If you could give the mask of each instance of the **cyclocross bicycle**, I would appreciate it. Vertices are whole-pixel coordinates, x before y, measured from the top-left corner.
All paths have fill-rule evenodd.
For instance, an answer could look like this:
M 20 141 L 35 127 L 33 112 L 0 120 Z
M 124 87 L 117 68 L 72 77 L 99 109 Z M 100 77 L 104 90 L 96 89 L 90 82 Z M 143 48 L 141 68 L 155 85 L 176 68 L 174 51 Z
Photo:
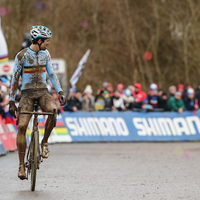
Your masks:
M 38 120 L 38 115 L 52 115 L 54 118 L 54 128 L 56 124 L 56 109 L 53 109 L 53 113 L 45 112 L 38 112 L 38 101 L 35 101 L 34 104 L 34 111 L 32 112 L 24 111 L 20 111 L 20 107 L 18 108 L 17 121 L 17 125 L 18 123 L 19 115 L 22 114 L 30 114 L 34 115 L 33 126 L 33 128 L 31 134 L 31 139 L 30 144 L 28 148 L 28 151 L 26 155 L 26 159 L 25 166 L 27 169 L 27 180 L 28 178 L 28 174 L 31 174 L 31 191 L 33 191 L 35 190 L 36 180 L 36 170 L 39 169 L 39 166 L 42 161 L 43 161 L 41 157 L 39 143 L 39 139 Z

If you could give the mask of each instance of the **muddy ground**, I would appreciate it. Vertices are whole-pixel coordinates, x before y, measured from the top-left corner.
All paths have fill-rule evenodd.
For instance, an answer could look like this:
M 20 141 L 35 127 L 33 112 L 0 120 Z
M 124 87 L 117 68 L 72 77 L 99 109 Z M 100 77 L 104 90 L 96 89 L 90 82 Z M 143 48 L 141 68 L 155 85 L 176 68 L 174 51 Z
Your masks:
M 132 199 L 137 200 L 177 200 L 181 199 L 188 200 L 193 200 L 200 199 L 200 144 L 197 142 L 188 142 L 184 143 L 84 143 L 60 144 L 50 145 L 50 157 L 42 163 L 37 175 L 36 192 L 30 192 L 30 180 L 26 180 L 22 181 L 17 178 L 18 162 L 17 152 L 10 153 L 6 156 L 0 157 L 0 200 L 21 200 L 25 199 L 58 200 L 79 200 L 77 199 L 93 200 L 97 199 L 102 200 Z

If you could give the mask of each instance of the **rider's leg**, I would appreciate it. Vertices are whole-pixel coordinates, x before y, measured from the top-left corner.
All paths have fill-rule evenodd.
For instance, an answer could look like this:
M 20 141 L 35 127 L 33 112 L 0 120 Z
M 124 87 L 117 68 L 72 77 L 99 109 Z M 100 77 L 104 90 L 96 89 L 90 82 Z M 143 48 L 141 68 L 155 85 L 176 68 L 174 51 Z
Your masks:
M 47 143 L 48 143 L 48 139 L 54 127 L 54 120 L 53 116 L 48 116 L 48 118 L 45 125 L 45 131 L 41 146 L 42 146 L 42 156 L 45 158 L 47 158 L 49 155 Z M 53 109 L 56 109 L 56 113 L 57 111 L 57 106 L 55 101 L 53 97 L 47 92 L 40 98 L 39 103 L 39 104 L 41 108 L 44 112 L 49 112 L 53 113 Z M 45 153 L 45 148 L 46 150 L 46 156 Z M 43 146 L 46 145 L 46 147 Z
M 18 127 L 17 141 L 17 145 L 19 157 L 19 161 L 20 165 L 24 164 L 24 160 L 26 148 L 26 131 L 29 121 L 31 117 L 31 115 L 25 114 L 21 114 L 19 118 Z
M 29 121 L 31 117 L 31 115 L 27 114 L 20 114 L 18 124 L 17 144 L 18 153 L 19 157 L 19 168 L 18 177 L 21 179 L 25 179 L 26 175 L 25 173 L 24 160 L 26 148 L 26 131 Z M 33 104 L 32 100 L 27 97 L 27 96 L 22 93 L 22 96 L 19 105 L 21 111 L 33 111 Z

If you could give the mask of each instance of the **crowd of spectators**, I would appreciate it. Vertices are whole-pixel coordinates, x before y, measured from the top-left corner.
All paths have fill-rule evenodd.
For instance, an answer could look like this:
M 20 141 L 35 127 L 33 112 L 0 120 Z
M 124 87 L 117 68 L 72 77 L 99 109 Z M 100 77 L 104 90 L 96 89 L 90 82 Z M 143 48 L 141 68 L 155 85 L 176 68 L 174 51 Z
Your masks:
M 0 79 L 0 115 L 3 117 L 5 117 L 5 113 L 8 112 L 9 106 L 8 108 L 9 99 L 10 87 L 10 83 L 11 77 L 9 76 L 1 76 Z
M 58 100 L 58 96 L 56 91 L 53 87 L 50 81 L 48 79 L 47 83 L 48 89 L 50 93 L 54 98 L 57 104 L 58 112 L 67 111 L 75 112 L 78 111 L 123 111 L 127 110 L 134 111 L 176 111 L 181 113 L 185 110 L 195 110 L 199 109 L 200 103 L 200 82 L 195 91 L 190 84 L 185 84 L 187 85 L 180 84 L 177 86 L 171 85 L 167 94 L 162 89 L 158 88 L 157 84 L 153 83 L 149 85 L 149 90 L 146 94 L 142 89 L 141 83 L 136 83 L 125 88 L 122 83 L 118 84 L 115 88 L 110 82 L 104 82 L 94 95 L 91 85 L 87 85 L 83 92 L 79 91 L 74 88 L 70 88 L 66 97 L 67 98 L 67 102 L 65 106 L 61 107 Z M 0 113 L 3 117 L 7 111 L 9 110 L 8 106 L 10 89 L 11 77 L 4 75 L 0 77 Z M 20 102 L 21 94 L 22 79 L 20 79 L 17 94 L 15 100 L 16 102 Z
M 67 103 L 64 107 L 64 111 L 76 111 L 80 110 L 87 111 L 123 111 L 127 110 L 136 111 L 176 111 L 181 113 L 185 110 L 195 110 L 199 109 L 200 103 L 200 85 L 194 90 L 190 84 L 185 84 L 187 85 L 180 84 L 177 86 L 170 86 L 168 93 L 164 92 L 161 88 L 158 88 L 157 84 L 153 83 L 149 85 L 149 90 L 146 94 L 143 90 L 142 92 L 142 87 L 140 83 L 137 83 L 133 85 L 129 85 L 126 89 L 121 83 L 116 86 L 116 88 L 113 87 L 112 83 L 104 82 L 101 88 L 98 89 L 95 95 L 93 95 L 93 91 L 91 86 L 87 85 L 83 93 L 82 93 L 74 88 L 70 88 L 67 97 Z

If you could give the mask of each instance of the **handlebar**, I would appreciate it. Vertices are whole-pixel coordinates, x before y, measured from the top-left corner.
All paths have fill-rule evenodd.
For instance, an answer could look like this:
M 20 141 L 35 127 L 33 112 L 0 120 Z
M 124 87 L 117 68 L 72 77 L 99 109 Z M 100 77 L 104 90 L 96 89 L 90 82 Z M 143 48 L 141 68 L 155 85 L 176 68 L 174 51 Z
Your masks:
M 53 113 L 45 112 L 32 112 L 22 111 L 24 112 L 20 112 L 20 114 L 27 114 L 40 115 L 53 115 L 51 116 L 55 115 Z

